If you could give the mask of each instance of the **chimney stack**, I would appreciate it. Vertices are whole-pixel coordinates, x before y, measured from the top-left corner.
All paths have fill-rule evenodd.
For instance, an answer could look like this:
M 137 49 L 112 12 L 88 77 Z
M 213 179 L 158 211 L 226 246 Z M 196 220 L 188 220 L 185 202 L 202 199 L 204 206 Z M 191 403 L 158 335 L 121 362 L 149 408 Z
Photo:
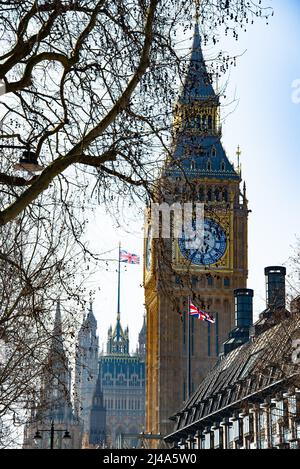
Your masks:
M 253 301 L 254 291 L 251 289 L 244 289 L 237 289 L 234 291 L 235 303 L 235 327 L 229 334 L 227 341 L 223 345 L 223 355 L 225 356 L 233 350 L 248 342 L 249 341 L 250 331 L 253 321 Z
M 234 291 L 235 303 L 235 326 L 238 328 L 245 328 L 252 326 L 253 320 L 253 300 L 254 292 L 252 289 L 248 289 L 242 288 L 244 289 L 237 289 Z
M 266 285 L 266 297 L 267 307 L 272 310 L 281 309 L 285 309 L 285 285 L 286 267 L 278 266 L 265 267 Z

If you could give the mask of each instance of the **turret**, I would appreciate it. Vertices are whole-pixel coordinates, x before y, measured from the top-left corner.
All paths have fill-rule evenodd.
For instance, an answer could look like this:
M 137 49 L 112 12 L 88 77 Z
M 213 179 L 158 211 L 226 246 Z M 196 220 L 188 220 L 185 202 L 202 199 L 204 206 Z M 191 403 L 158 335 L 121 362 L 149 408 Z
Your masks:
M 108 331 L 107 352 L 109 354 L 129 354 L 129 332 L 128 327 L 124 330 L 123 330 L 120 319 L 120 313 L 117 313 L 117 319 L 116 324 L 114 330 L 110 327 Z
M 102 447 L 105 445 L 106 439 L 106 410 L 104 406 L 103 392 L 101 385 L 101 371 L 99 371 L 92 403 L 90 418 L 89 441 L 90 445 L 96 445 Z
M 89 429 L 90 414 L 93 396 L 95 390 L 98 368 L 99 342 L 97 334 L 97 322 L 93 312 L 92 302 L 90 303 L 88 312 L 84 319 L 78 334 L 78 338 L 76 350 L 75 383 L 76 409 L 78 416 L 83 420 L 84 428 L 84 432 L 88 433 Z
M 43 372 L 43 380 L 41 392 L 41 404 L 42 414 L 52 420 L 64 422 L 70 420 L 72 415 L 71 398 L 71 374 L 69 366 L 69 362 L 64 349 L 60 302 L 58 299 L 57 303 L 51 343 L 48 355 Z
M 138 350 L 138 354 L 142 360 L 145 360 L 146 356 L 146 315 L 144 314 L 143 320 L 143 324 L 141 330 L 139 334 L 139 341 Z

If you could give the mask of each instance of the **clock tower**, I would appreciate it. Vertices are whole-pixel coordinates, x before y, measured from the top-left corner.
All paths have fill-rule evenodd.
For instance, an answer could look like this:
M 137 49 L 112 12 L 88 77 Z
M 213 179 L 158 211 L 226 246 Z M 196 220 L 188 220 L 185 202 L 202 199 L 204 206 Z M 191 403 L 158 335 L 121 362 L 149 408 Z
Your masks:
M 234 326 L 234 298 L 233 291 L 237 288 L 245 288 L 247 280 L 247 229 L 248 211 L 245 184 L 241 193 L 241 171 L 235 169 L 228 159 L 221 142 L 220 110 L 219 97 L 214 90 L 203 58 L 199 28 L 195 25 L 192 51 L 182 91 L 174 110 L 173 137 L 171 152 L 172 157 L 167 158 L 156 192 L 156 203 L 171 206 L 175 203 L 182 206 L 186 203 L 204 204 L 204 239 L 198 248 L 188 249 L 186 242 L 187 234 L 183 232 L 181 237 L 175 237 L 172 231 L 172 211 L 170 216 L 171 234 L 169 238 L 153 238 L 153 205 L 146 210 L 144 272 L 145 300 L 147 315 L 147 349 L 146 432 L 167 434 L 171 431 L 172 423 L 169 419 L 196 388 L 216 361 L 223 343 Z M 200 321 L 188 316 L 188 297 L 198 307 L 202 308 L 215 318 L 215 324 Z

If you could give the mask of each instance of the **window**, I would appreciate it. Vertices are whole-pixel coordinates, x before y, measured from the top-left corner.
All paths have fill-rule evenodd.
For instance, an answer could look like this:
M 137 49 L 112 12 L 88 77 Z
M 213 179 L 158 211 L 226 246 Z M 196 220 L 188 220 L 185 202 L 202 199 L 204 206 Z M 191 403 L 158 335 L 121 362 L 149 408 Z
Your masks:
M 234 438 L 233 425 L 229 425 L 228 432 L 228 437 L 229 449 L 233 449 Z
M 225 163 L 223 160 L 221 163 L 221 171 L 225 171 Z
M 192 276 L 192 288 L 195 288 L 196 287 L 198 282 L 198 278 L 196 276 Z
M 211 151 L 212 157 L 214 157 L 218 154 L 217 153 L 215 146 L 213 146 Z
M 212 447 L 212 443 L 211 439 L 212 441 L 211 433 L 209 432 L 208 431 L 205 435 L 204 446 L 205 444 L 205 449 L 211 449 Z
M 230 286 L 230 279 L 226 277 L 225 279 L 224 277 L 224 286 L 225 288 L 229 288 Z
M 210 159 L 207 161 L 207 170 L 210 171 L 212 170 L 212 167 Z
M 244 435 L 249 435 L 250 433 L 250 416 L 248 415 L 243 418 L 243 429 Z
M 240 423 L 239 419 L 235 419 L 237 420 L 234 420 L 233 425 L 233 438 L 234 440 L 238 440 L 240 437 Z
M 214 445 L 215 449 L 221 448 L 220 447 L 220 429 L 216 429 L 215 431 L 214 429 Z
M 181 285 L 181 277 L 177 275 L 175 277 L 175 284 L 177 285 Z
M 207 328 L 207 336 L 208 340 L 207 347 L 208 347 L 207 349 L 207 353 L 210 358 L 211 354 L 211 323 L 208 323 Z
M 216 337 L 215 338 L 216 356 L 220 355 L 219 354 L 219 316 L 218 311 L 215 315 L 215 321 L 216 319 L 215 328 L 215 333 Z
M 262 353 L 262 350 L 259 350 L 251 355 L 248 360 L 244 367 L 240 376 L 239 375 L 239 379 L 242 379 L 246 377 L 251 371 L 251 370 L 258 359 L 260 354 Z
M 196 169 L 196 165 L 194 160 L 192 160 L 191 163 L 190 168 L 191 170 L 195 170 Z
M 208 276 L 207 281 L 208 288 L 209 287 L 213 287 L 214 283 L 214 280 L 212 276 Z

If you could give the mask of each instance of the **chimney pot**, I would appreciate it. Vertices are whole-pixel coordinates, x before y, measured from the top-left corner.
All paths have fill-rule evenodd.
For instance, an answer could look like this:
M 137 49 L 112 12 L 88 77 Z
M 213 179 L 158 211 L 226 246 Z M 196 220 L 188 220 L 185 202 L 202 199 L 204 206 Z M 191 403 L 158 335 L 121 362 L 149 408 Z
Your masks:
M 286 268 L 281 266 L 271 266 L 265 268 L 266 284 L 266 296 L 267 306 L 271 309 L 285 309 L 285 284 Z

